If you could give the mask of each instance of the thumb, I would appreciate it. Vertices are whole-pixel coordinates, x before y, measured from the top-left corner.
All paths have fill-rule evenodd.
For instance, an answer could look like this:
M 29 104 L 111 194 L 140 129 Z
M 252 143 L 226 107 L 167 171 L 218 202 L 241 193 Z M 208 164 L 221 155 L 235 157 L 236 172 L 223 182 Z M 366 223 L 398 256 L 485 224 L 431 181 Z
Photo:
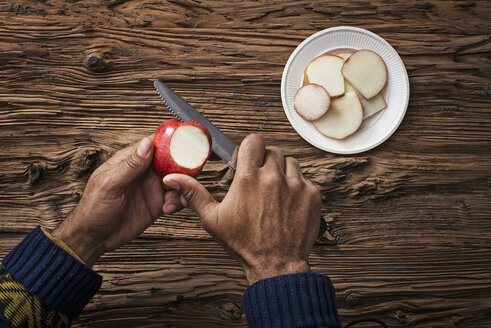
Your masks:
M 148 137 L 144 137 L 140 142 L 137 147 L 132 147 L 131 151 L 129 151 L 124 155 L 126 155 L 121 161 L 121 165 L 119 170 L 119 174 L 120 178 L 118 182 L 122 185 L 126 185 L 143 174 L 147 170 L 150 165 L 152 161 L 153 155 L 153 141 Z
M 163 178 L 163 182 L 166 186 L 179 191 L 180 194 L 189 205 L 195 209 L 207 231 L 209 229 L 214 230 L 211 225 L 215 224 L 218 216 L 218 207 L 219 203 L 213 197 L 206 189 L 206 188 L 195 179 L 189 176 L 181 174 L 169 174 Z

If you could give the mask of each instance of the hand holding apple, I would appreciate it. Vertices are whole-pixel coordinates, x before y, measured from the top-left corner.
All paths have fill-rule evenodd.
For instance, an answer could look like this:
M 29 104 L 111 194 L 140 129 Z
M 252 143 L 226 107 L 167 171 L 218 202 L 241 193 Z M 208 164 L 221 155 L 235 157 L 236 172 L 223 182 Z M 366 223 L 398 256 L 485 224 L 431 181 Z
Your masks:
M 65 242 L 88 266 L 92 266 L 95 262 L 104 252 L 113 250 L 134 239 L 156 220 L 163 211 L 168 214 L 180 210 L 182 206 L 179 193 L 173 190 L 165 190 L 159 177 L 151 168 L 154 149 L 151 137 L 145 137 L 137 144 L 132 145 L 118 152 L 98 168 L 94 172 L 89 179 L 80 202 L 64 222 L 52 234 Z
M 89 267 L 105 252 L 113 250 L 134 239 L 156 220 L 162 212 L 170 214 L 183 208 L 180 195 L 177 191 L 163 186 L 161 178 L 170 173 L 182 173 L 197 177 L 211 152 L 211 138 L 207 129 L 197 122 L 193 121 L 182 123 L 175 119 L 164 122 L 157 130 L 153 142 L 151 137 L 145 137 L 138 143 L 119 151 L 96 170 L 90 177 L 81 200 L 66 220 L 52 234 L 66 243 Z

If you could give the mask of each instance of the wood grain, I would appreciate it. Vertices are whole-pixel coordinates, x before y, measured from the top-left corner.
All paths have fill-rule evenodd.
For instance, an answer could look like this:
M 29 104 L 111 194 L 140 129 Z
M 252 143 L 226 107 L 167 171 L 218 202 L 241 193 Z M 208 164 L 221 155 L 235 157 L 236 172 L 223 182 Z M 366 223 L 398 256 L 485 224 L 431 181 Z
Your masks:
M 268 143 L 280 146 L 285 153 L 298 159 L 306 176 L 322 190 L 324 219 L 328 222 L 328 233 L 316 243 L 312 257 L 313 270 L 330 275 L 336 288 L 339 310 L 343 323 L 366 316 L 383 319 L 392 327 L 491 327 L 491 203 L 490 36 L 491 6 L 488 1 L 310 1 L 198 1 L 188 0 L 34 1 L 0 2 L 0 254 L 1 258 L 37 224 L 52 228 L 65 218 L 81 196 L 90 173 L 117 150 L 153 132 L 160 122 L 171 117 L 152 88 L 152 80 L 161 78 L 238 143 L 251 132 L 263 133 Z M 298 137 L 283 113 L 279 90 L 283 67 L 291 52 L 303 39 L 321 29 L 341 25 L 364 27 L 382 36 L 398 51 L 408 70 L 412 95 L 404 122 L 390 139 L 374 150 L 354 156 L 330 155 L 314 148 Z M 105 277 L 101 290 L 75 323 L 74 327 L 205 327 L 246 326 L 240 297 L 247 286 L 241 268 L 203 231 L 195 213 L 188 209 L 172 217 L 163 216 L 136 241 L 103 257 L 95 268 Z M 225 195 L 233 173 L 221 162 L 209 162 L 199 180 L 219 199 Z

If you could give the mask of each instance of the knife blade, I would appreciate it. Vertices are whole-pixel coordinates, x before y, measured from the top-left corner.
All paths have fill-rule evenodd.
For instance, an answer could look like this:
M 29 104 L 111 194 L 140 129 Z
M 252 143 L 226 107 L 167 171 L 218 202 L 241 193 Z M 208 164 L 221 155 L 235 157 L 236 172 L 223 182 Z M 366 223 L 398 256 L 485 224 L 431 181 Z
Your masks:
M 180 121 L 185 122 L 191 120 L 197 121 L 205 126 L 210 133 L 212 140 L 212 150 L 231 167 L 235 170 L 235 158 L 234 154 L 238 146 L 223 133 L 203 115 L 178 95 L 162 82 L 158 80 L 154 80 L 154 86 L 164 103 L 168 108 Z M 319 238 L 327 231 L 327 226 L 321 215 L 320 222 Z
M 238 146 L 203 115 L 168 87 L 160 81 L 154 81 L 154 86 L 165 104 L 169 109 L 180 121 L 185 122 L 191 120 L 197 121 L 206 127 L 210 133 L 212 140 L 212 151 L 221 158 L 231 167 L 235 169 L 234 152 Z

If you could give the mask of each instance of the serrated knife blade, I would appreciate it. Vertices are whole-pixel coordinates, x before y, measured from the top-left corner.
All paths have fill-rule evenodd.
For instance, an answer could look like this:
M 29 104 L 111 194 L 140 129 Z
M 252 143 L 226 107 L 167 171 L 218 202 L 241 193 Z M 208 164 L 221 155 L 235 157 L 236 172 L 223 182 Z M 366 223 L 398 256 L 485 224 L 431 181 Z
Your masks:
M 234 153 L 238 145 L 231 140 L 212 123 L 207 118 L 188 103 L 162 82 L 158 80 L 154 80 L 154 85 L 161 98 L 170 111 L 181 121 L 184 122 L 191 120 L 197 121 L 205 126 L 210 133 L 212 140 L 212 151 L 221 158 L 231 167 L 235 169 Z

